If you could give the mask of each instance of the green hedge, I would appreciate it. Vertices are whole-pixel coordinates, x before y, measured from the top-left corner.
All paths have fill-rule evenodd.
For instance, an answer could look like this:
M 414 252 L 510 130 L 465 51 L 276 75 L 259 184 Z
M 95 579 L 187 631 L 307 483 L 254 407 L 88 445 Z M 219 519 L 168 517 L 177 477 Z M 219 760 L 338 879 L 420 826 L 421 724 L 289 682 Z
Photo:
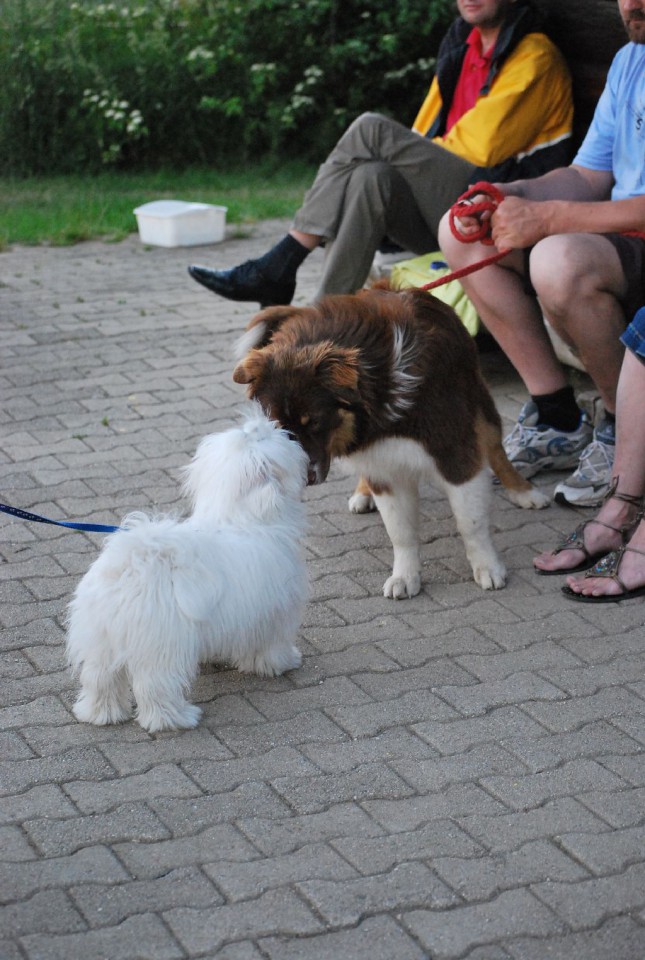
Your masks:
M 438 44 L 454 13 L 454 0 L 146 0 L 100 3 L 89 0 L 5 0 L 0 38 L 0 169 L 11 175 L 98 170 L 107 166 L 128 169 L 206 164 L 231 166 L 270 155 L 320 160 L 349 121 L 365 109 L 380 110 L 410 124 L 429 83 Z

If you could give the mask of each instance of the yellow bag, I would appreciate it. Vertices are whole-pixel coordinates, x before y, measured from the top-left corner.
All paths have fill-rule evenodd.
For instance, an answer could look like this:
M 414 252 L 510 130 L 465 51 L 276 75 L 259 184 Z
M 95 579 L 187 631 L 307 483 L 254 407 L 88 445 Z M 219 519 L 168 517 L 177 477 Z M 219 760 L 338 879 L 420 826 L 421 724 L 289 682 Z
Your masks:
M 393 288 L 421 287 L 449 273 L 450 271 L 440 250 L 422 256 L 396 263 L 392 266 L 390 280 Z M 429 291 L 439 299 L 453 308 L 462 321 L 470 335 L 474 337 L 480 329 L 480 320 L 474 306 L 467 296 L 458 280 L 452 280 Z

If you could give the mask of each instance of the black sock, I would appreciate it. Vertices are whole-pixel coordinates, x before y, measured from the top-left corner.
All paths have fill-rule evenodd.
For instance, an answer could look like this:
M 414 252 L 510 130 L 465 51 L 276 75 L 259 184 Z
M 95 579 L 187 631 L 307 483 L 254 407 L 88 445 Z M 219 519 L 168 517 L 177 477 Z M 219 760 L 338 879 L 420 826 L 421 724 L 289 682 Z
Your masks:
M 564 432 L 570 432 L 576 430 L 580 421 L 581 412 L 576 401 L 572 386 L 567 386 L 552 393 L 538 396 L 533 395 L 531 398 L 538 408 L 539 423 Z
M 288 233 L 287 235 L 262 256 L 255 261 L 264 276 L 269 280 L 279 283 L 287 283 L 295 281 L 297 271 L 300 265 L 311 251 L 300 243 Z

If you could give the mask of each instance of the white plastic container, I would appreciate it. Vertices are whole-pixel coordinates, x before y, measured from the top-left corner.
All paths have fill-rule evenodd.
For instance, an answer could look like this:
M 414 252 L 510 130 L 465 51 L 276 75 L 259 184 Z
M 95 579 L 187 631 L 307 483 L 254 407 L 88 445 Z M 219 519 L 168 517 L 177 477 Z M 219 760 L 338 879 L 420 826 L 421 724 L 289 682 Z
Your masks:
M 140 238 L 143 243 L 166 247 L 189 246 L 217 243 L 224 239 L 227 207 L 195 202 L 188 202 L 177 200 L 159 200 L 144 204 L 133 211 L 136 216 Z

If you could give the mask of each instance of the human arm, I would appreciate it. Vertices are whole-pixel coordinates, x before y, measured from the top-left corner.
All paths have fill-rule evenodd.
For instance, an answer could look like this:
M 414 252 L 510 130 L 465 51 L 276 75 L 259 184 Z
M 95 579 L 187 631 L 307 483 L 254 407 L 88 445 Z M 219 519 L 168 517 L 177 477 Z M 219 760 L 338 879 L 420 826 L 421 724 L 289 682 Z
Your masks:
M 645 196 L 632 197 L 624 200 L 587 201 L 555 199 L 538 201 L 509 196 L 499 206 L 492 217 L 492 238 L 498 249 L 517 249 L 531 246 L 547 236 L 570 233 L 620 233 L 632 231 L 645 231 Z
M 549 172 L 539 178 L 494 184 L 507 200 L 500 204 L 493 216 L 493 239 L 500 248 L 518 248 L 530 246 L 545 236 L 555 232 L 612 232 L 614 227 L 602 226 L 604 216 L 611 210 L 611 218 L 616 218 L 615 203 L 609 201 L 613 179 L 611 172 L 594 170 L 572 164 Z M 582 207 L 586 207 L 589 220 L 602 225 L 595 230 L 583 223 L 570 229 L 554 229 L 557 220 L 565 227 L 565 217 L 573 218 L 582 213 Z M 480 217 L 462 217 L 456 221 L 456 227 L 465 238 L 480 231 Z M 490 218 L 490 214 L 483 214 L 482 220 Z M 621 227 L 616 229 L 639 229 L 634 227 Z

